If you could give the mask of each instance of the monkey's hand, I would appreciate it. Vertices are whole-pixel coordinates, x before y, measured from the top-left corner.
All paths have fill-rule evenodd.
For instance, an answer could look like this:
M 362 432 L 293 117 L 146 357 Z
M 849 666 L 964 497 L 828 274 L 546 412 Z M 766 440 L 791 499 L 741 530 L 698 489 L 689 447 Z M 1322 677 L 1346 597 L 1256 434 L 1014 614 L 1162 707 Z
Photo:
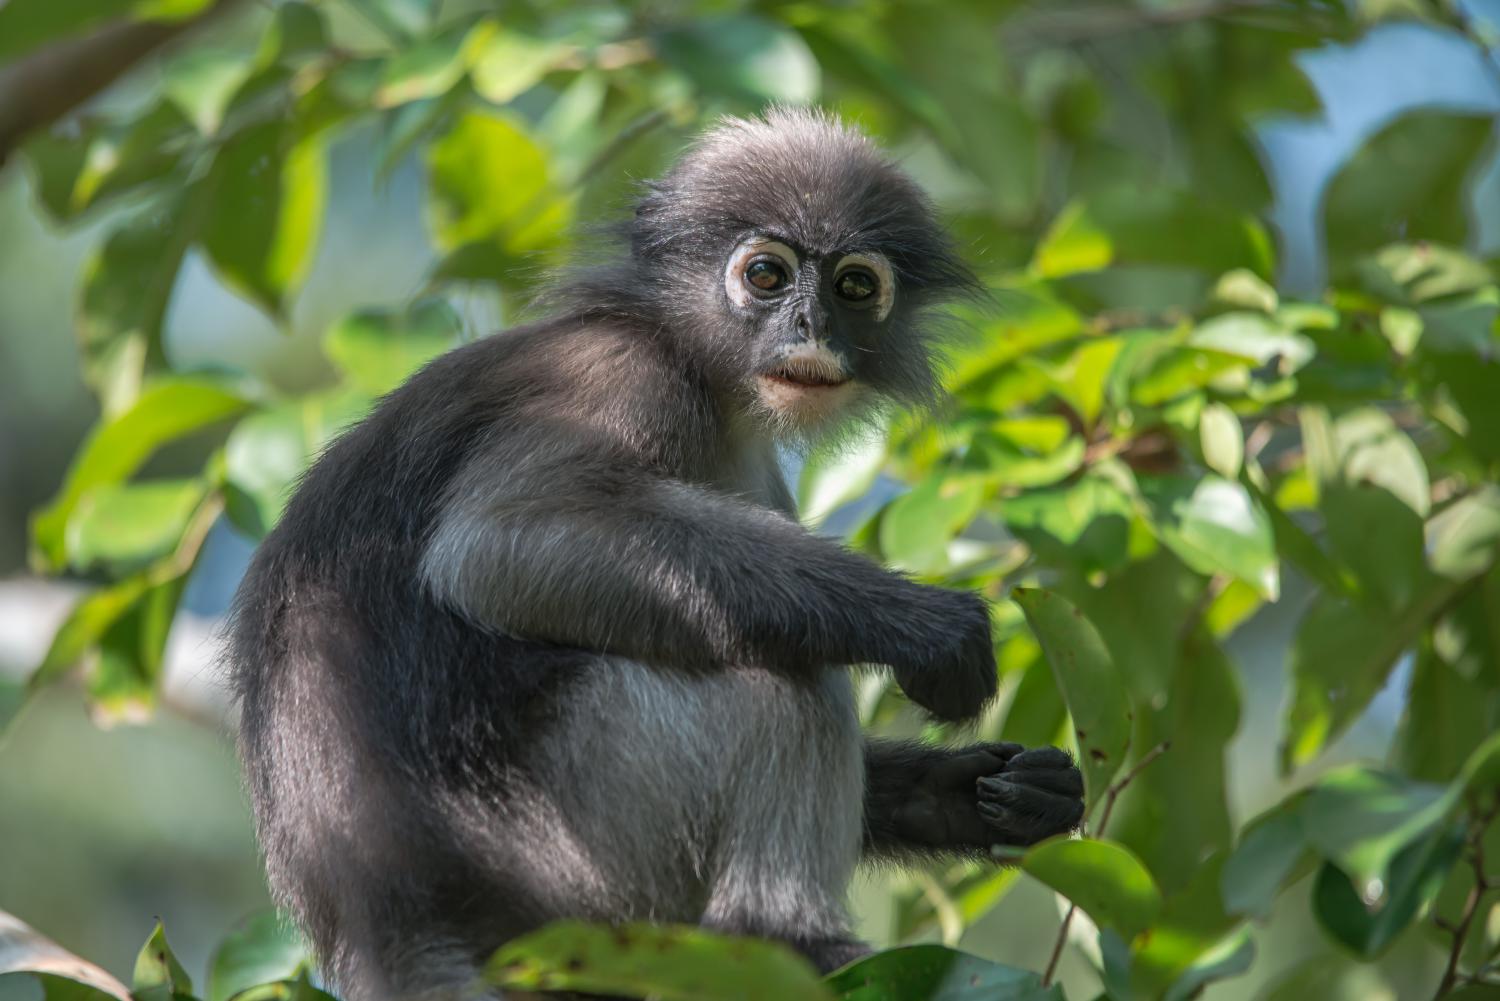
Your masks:
M 1083 814 L 1082 776 L 1066 753 L 1050 746 L 1028 750 L 1015 743 L 978 744 L 937 759 L 923 772 L 915 775 L 892 819 L 896 835 L 903 841 L 936 849 L 984 850 L 995 844 L 1027 845 L 1076 828 Z
M 912 701 L 943 721 L 958 721 L 975 717 L 997 692 L 998 680 L 987 604 L 976 593 L 924 587 L 922 597 L 932 601 L 936 608 L 913 610 L 923 618 L 908 646 L 889 658 L 897 684 Z

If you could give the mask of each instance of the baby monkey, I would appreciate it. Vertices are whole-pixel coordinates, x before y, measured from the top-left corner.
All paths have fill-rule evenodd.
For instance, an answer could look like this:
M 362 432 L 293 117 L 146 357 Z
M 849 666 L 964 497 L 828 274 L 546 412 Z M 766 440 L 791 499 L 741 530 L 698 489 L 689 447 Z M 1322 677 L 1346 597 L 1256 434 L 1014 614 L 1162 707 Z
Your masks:
M 312 466 L 255 558 L 238 594 L 228 657 L 242 713 L 240 744 L 272 889 L 312 939 L 331 982 L 349 1000 L 456 996 L 497 946 L 557 918 L 681 922 L 786 941 L 827 972 L 868 951 L 850 933 L 844 895 L 859 858 L 987 857 L 994 844 L 1024 845 L 1076 827 L 1082 814 L 1080 773 L 1062 750 L 989 743 L 958 749 L 864 739 L 851 693 L 850 665 L 886 665 L 909 698 L 939 720 L 969 720 L 996 694 L 996 672 L 987 607 L 979 595 L 918 584 L 801 527 L 775 449 L 819 437 L 884 405 L 925 405 L 937 397 L 932 306 L 975 287 L 923 194 L 862 134 L 814 111 L 772 110 L 760 119 L 722 121 L 643 194 L 628 225 L 628 253 L 565 279 L 552 318 L 463 346 L 429 364 L 337 440 Z

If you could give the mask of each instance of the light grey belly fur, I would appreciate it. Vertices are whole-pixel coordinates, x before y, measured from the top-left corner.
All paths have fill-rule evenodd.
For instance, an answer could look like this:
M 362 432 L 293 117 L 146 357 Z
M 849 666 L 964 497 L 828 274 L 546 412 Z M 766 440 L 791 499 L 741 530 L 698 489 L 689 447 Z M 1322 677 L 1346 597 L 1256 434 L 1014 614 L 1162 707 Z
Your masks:
M 862 832 L 863 748 L 848 671 L 829 669 L 811 686 L 760 670 L 732 669 L 694 675 L 648 667 L 623 658 L 600 658 L 597 667 L 566 702 L 561 717 L 534 749 L 528 770 L 537 782 L 508 826 L 527 843 L 536 838 L 530 861 L 538 878 L 533 889 L 555 913 L 603 918 L 695 922 L 741 930 L 757 916 L 779 930 L 794 929 L 812 938 L 841 935 L 847 928 L 844 895 L 859 853 Z

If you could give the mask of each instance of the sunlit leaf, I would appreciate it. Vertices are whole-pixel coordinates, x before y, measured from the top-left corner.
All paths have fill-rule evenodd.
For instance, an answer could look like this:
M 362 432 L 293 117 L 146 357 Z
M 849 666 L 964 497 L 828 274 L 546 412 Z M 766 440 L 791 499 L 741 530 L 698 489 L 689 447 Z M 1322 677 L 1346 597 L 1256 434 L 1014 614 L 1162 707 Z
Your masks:
M 249 77 L 255 68 L 244 49 L 218 46 L 194 46 L 176 54 L 162 69 L 164 93 L 204 135 L 214 135 L 223 120 L 223 114 L 235 92 Z M 292 2 L 285 7 L 295 9 L 304 6 Z
M 809 524 L 817 524 L 839 507 L 864 496 L 874 482 L 886 458 L 886 443 L 882 438 L 872 435 L 838 449 L 816 452 L 808 457 L 800 470 L 797 486 L 797 501 L 800 517 Z
M 1228 479 L 1236 479 L 1239 474 L 1244 453 L 1244 440 L 1238 416 L 1224 404 L 1212 403 L 1205 407 L 1199 422 L 1200 444 L 1206 466 Z
M 522 35 L 498 26 L 476 49 L 471 74 L 474 90 L 486 99 L 496 104 L 506 104 L 538 83 L 565 52 L 567 48 L 556 42 Z
M 278 318 L 285 315 L 288 297 L 301 284 L 311 267 L 322 226 L 326 193 L 326 169 L 324 145 L 318 138 L 299 139 L 279 122 L 249 127 L 221 148 L 215 159 L 211 179 L 213 194 L 201 238 L 212 264 L 229 285 Z
M 1255 503 L 1243 485 L 1210 474 L 1195 482 L 1181 477 L 1141 478 L 1141 491 L 1151 503 L 1161 540 L 1191 567 L 1204 574 L 1224 573 L 1245 582 L 1266 598 L 1274 601 L 1279 592 L 1279 566 L 1269 517 Z
M 936 473 L 891 503 L 881 518 L 879 536 L 882 553 L 893 563 L 916 572 L 936 572 L 947 565 L 947 545 L 973 518 L 986 494 L 983 481 L 970 477 L 950 477 Z
M 148 387 L 129 409 L 97 427 L 79 452 L 57 497 L 34 517 L 32 525 L 34 544 L 39 555 L 49 566 L 61 566 L 65 553 L 65 530 L 75 508 L 86 493 L 98 487 L 125 481 L 159 446 L 238 414 L 249 405 L 246 400 L 215 383 L 189 379 L 170 379 Z
M 1098 926 L 1113 928 L 1129 940 L 1151 925 L 1161 909 L 1162 898 L 1149 873 L 1139 859 L 1120 845 L 1106 841 L 1056 839 L 1044 843 L 1027 852 L 1021 863 L 1024 871 L 1069 899 L 1089 915 Z
M 563 990 L 648 996 L 668 1001 L 736 1001 L 749 995 L 820 1000 L 833 997 L 804 958 L 782 944 L 752 939 L 732 939 L 694 927 L 638 924 L 612 927 L 565 920 L 513 940 L 496 952 L 484 969 L 485 980 L 498 987 L 522 990 Z
M 152 933 L 137 956 L 132 983 L 132 994 L 140 1001 L 172 1001 L 175 995 L 192 995 L 192 981 L 167 944 L 162 923 L 158 921 Z
M 199 480 L 178 479 L 103 485 L 84 495 L 68 522 L 66 544 L 69 562 L 80 569 L 103 563 L 118 571 L 136 569 L 173 550 L 206 491 L 206 484 Z

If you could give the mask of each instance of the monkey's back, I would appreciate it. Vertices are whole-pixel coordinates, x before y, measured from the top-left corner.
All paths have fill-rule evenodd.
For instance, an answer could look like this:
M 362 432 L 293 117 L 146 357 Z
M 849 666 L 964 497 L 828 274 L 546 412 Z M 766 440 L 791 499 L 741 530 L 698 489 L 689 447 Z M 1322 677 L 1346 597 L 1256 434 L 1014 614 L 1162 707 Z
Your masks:
M 451 481 L 478 448 L 506 435 L 525 436 L 524 405 L 554 380 L 557 343 L 570 321 L 554 321 L 481 340 L 438 358 L 337 439 L 307 471 L 279 522 L 257 551 L 237 594 L 229 631 L 228 668 L 241 711 L 239 742 L 272 888 L 311 933 L 320 952 L 335 969 L 347 968 L 358 954 L 389 954 L 404 947 L 383 937 L 422 920 L 440 942 L 445 925 L 455 929 L 452 947 L 462 951 L 473 928 L 491 926 L 498 941 L 508 933 L 496 923 L 519 921 L 501 867 L 482 862 L 495 848 L 489 806 L 503 800 L 521 749 L 552 713 L 556 698 L 595 658 L 593 654 L 487 631 L 432 599 L 418 579 L 423 548 Z M 358 880 L 367 884 L 359 895 L 346 892 Z

